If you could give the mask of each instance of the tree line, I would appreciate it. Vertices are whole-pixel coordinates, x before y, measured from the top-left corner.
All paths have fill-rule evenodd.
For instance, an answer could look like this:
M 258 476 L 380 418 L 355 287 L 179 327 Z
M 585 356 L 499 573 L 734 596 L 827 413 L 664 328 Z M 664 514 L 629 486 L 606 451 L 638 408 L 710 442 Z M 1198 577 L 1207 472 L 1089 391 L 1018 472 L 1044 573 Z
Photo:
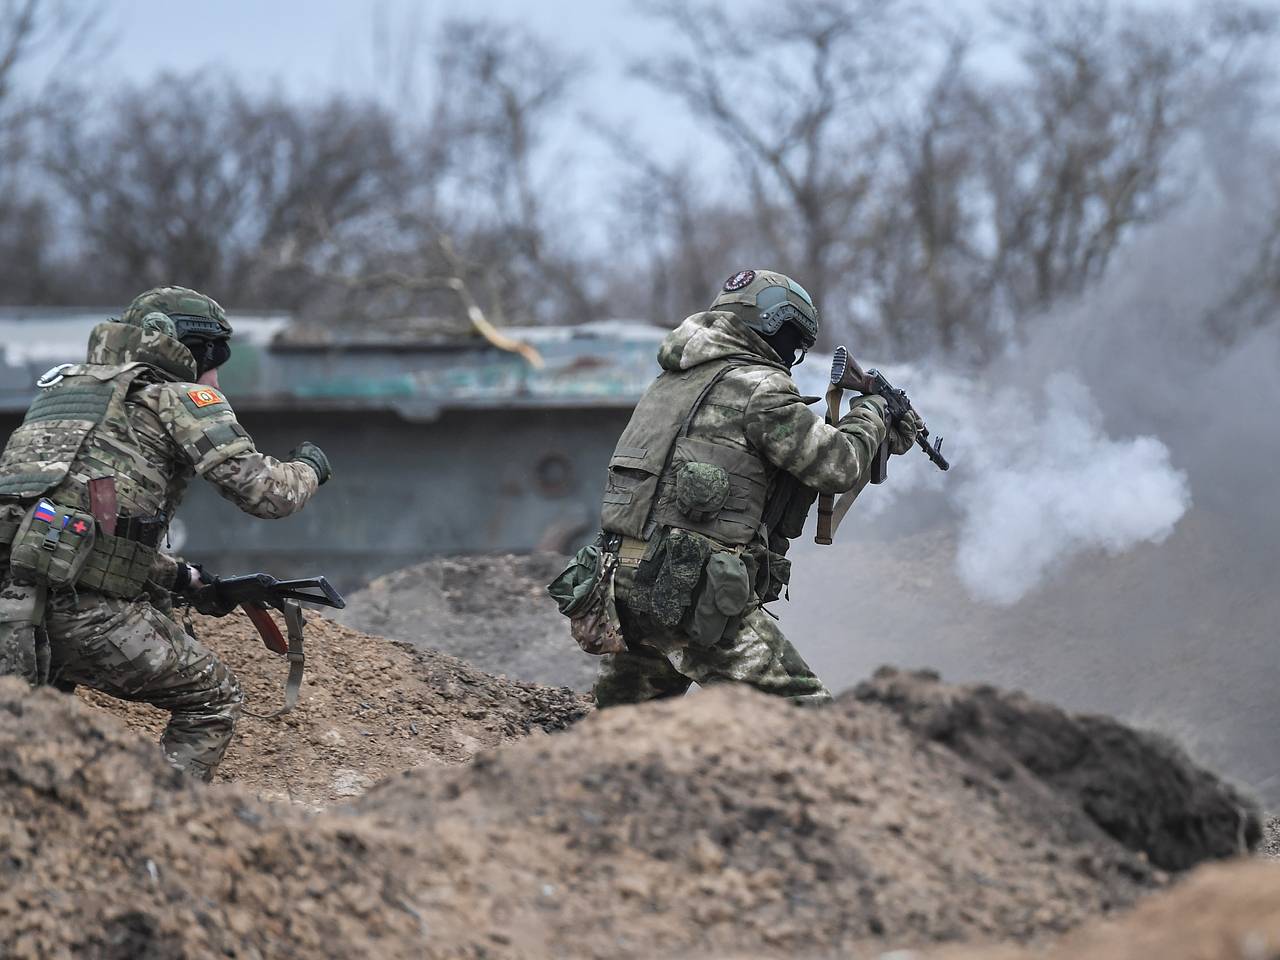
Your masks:
M 1277 17 L 1266 6 L 1223 2 L 1175 14 L 1099 0 L 1019 0 L 994 7 L 980 30 L 901 0 L 788 0 L 752 10 L 705 1 L 641 0 L 642 12 L 662 24 L 671 42 L 629 68 L 715 143 L 723 158 L 711 171 L 671 143 L 643 142 L 618 119 L 580 117 L 573 92 L 597 70 L 519 25 L 464 19 L 448 21 L 417 50 L 401 97 L 341 96 L 306 102 L 247 88 L 228 76 L 163 74 L 143 83 L 88 90 L 76 79 L 103 10 L 76 0 L 0 0 L 0 301 L 27 304 L 122 304 L 143 287 L 173 281 L 208 290 L 239 309 L 290 309 L 317 331 L 371 328 L 427 334 L 466 315 L 459 288 L 498 325 L 634 317 L 669 325 L 707 301 L 721 277 L 747 263 L 773 266 L 795 275 L 815 295 L 835 334 L 853 334 L 900 359 L 942 350 L 960 358 L 987 358 L 1047 308 L 1098 281 L 1132 233 L 1176 208 L 1196 179 L 1199 150 L 1233 115 L 1242 126 L 1274 124 Z M 567 131 L 609 157 L 612 192 L 585 211 L 574 193 L 573 166 L 559 163 Z M 1280 301 L 1279 215 L 1239 298 L 1258 317 Z M 1276 183 L 1261 183 L 1258 204 L 1272 204 Z

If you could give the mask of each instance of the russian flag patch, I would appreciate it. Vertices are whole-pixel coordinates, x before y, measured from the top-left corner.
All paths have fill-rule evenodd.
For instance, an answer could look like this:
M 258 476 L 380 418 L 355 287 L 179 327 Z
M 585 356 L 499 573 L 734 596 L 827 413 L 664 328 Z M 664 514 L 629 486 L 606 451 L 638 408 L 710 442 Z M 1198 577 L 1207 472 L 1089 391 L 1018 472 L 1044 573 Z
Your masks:
M 57 512 L 51 503 L 47 500 L 41 499 L 37 504 L 33 513 L 33 519 L 44 522 L 48 524 L 53 524 L 57 517 Z

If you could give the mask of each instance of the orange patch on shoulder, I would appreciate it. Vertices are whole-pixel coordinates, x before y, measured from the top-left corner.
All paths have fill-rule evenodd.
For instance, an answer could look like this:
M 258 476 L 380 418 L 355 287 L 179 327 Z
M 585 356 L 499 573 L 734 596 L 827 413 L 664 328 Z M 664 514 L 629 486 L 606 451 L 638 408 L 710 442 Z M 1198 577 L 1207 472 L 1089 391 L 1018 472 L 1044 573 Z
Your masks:
M 196 407 L 201 408 L 222 402 L 224 400 L 217 391 L 208 387 L 203 387 L 189 390 L 187 395 Z

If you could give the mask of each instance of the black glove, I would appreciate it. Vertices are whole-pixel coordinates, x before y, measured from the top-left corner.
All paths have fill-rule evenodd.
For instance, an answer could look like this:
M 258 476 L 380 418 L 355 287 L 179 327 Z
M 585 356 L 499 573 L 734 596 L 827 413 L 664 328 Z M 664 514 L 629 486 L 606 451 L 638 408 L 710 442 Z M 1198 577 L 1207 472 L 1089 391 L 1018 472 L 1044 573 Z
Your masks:
M 288 460 L 306 463 L 315 470 L 320 485 L 326 483 L 332 475 L 332 471 L 329 460 L 320 447 L 309 441 L 305 441 L 292 451 Z
M 218 589 L 218 578 L 206 575 L 202 572 L 203 585 L 188 593 L 186 598 L 192 607 L 198 612 L 207 616 L 222 617 L 228 615 L 236 609 L 237 603 L 227 603 L 221 596 Z

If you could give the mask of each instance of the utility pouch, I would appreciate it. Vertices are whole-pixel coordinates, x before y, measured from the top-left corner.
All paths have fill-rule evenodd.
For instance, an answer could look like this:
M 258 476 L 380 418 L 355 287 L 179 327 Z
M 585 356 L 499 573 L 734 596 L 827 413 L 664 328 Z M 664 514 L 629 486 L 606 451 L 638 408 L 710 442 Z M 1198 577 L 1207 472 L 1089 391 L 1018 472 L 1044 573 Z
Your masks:
M 762 603 L 769 603 L 781 598 L 788 588 L 791 577 L 791 561 L 784 555 L 770 551 L 764 551 L 764 562 L 757 575 L 757 591 Z
M 618 559 L 615 554 L 602 550 L 598 542 L 582 547 L 568 565 L 547 587 L 548 592 L 555 600 L 561 613 L 570 619 L 570 631 L 574 639 L 585 652 L 595 655 L 623 652 L 625 646 L 615 600 L 614 581 Z
M 682 464 L 675 475 L 675 495 L 677 508 L 682 515 L 696 523 L 703 523 L 715 518 L 724 507 L 730 491 L 729 475 L 723 467 L 710 463 L 693 461 Z
M 90 514 L 40 498 L 28 511 L 18 527 L 10 553 L 10 569 L 14 580 L 55 588 L 74 585 L 79 578 L 94 548 L 96 533 L 95 520 Z
M 749 606 L 752 596 L 751 580 L 744 560 L 736 552 L 712 553 L 705 566 L 705 581 L 687 628 L 691 641 L 702 646 L 714 646 L 736 625 Z
M 157 552 L 156 548 L 145 543 L 119 536 L 100 534 L 79 578 L 78 585 L 110 596 L 133 600 L 144 592 Z
M 684 620 L 694 601 L 694 596 L 712 549 L 711 541 L 695 533 L 672 528 L 665 536 L 661 546 L 652 559 L 645 559 L 637 571 L 636 582 L 639 604 L 659 625 L 669 629 L 675 628 Z

